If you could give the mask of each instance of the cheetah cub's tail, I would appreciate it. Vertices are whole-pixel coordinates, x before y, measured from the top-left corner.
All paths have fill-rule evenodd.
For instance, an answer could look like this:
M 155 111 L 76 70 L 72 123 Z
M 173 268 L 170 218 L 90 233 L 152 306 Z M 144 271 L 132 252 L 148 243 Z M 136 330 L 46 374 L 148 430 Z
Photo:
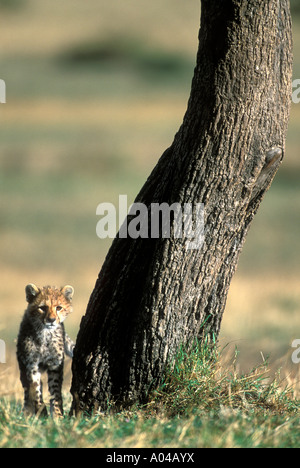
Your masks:
M 64 350 L 66 355 L 71 358 L 73 358 L 73 352 L 75 345 L 71 339 L 66 333 L 65 335 Z

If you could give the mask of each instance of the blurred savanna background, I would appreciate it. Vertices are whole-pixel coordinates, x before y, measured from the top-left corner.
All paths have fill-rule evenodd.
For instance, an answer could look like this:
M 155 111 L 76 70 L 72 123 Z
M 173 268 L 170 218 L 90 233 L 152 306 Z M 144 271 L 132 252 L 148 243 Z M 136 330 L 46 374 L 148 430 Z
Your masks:
M 22 314 L 26 306 L 24 288 L 27 283 L 62 285 L 69 283 L 75 287 L 74 313 L 66 322 L 67 331 L 75 340 L 81 319 L 111 241 L 96 238 L 96 207 L 103 202 L 118 204 L 119 194 L 127 194 L 129 205 L 163 152 L 171 143 L 182 121 L 186 109 L 195 62 L 200 11 L 199 0 L 63 0 L 0 0 L 1 28 L 0 78 L 6 82 L 6 104 L 0 105 L 0 259 L 0 338 L 6 342 L 6 364 L 0 364 L 0 394 L 21 394 L 15 355 L 15 343 Z M 224 317 L 220 344 L 239 351 L 238 368 L 247 371 L 269 356 L 270 365 L 284 368 L 294 380 L 299 367 L 291 362 L 291 343 L 300 337 L 300 189 L 299 178 L 300 106 L 293 103 L 285 159 L 253 223 L 230 290 Z M 293 5 L 294 49 L 294 79 L 300 78 L 300 11 L 296 0 Z

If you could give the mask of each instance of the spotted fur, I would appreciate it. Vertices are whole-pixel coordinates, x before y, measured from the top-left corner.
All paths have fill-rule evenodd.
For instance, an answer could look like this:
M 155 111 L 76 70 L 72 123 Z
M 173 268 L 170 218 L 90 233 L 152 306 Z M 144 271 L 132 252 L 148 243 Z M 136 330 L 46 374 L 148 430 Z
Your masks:
M 63 379 L 64 353 L 72 357 L 74 345 L 72 341 L 65 332 L 63 321 L 72 311 L 73 287 L 68 285 L 60 289 L 48 286 L 41 288 L 29 283 L 25 288 L 28 305 L 21 323 L 17 344 L 17 357 L 19 365 L 21 382 L 24 389 L 24 411 L 30 414 L 47 415 L 47 410 L 43 401 L 41 374 L 46 370 L 48 375 L 48 384 L 50 396 L 50 411 L 52 415 L 63 416 L 63 406 L 61 390 Z

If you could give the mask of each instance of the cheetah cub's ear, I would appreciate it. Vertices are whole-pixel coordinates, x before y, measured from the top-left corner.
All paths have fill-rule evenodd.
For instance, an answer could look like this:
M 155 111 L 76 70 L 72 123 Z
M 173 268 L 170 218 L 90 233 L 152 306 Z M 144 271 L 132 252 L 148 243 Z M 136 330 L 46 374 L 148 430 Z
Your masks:
M 71 301 L 73 297 L 74 292 L 74 288 L 72 286 L 68 285 L 67 285 L 61 289 L 61 291 L 67 300 L 71 302 Z
M 26 299 L 28 303 L 31 303 L 40 292 L 40 290 L 36 285 L 32 284 L 28 284 L 25 289 L 26 295 Z

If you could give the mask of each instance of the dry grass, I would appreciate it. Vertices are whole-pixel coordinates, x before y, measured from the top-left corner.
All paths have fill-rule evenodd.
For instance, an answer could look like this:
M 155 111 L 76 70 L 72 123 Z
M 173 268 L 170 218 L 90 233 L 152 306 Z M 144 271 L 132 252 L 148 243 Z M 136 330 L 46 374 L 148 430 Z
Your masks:
M 5 120 L 7 124 L 13 123 L 17 125 L 19 119 L 31 125 L 55 125 L 60 124 L 64 125 L 67 123 L 71 125 L 78 124 L 90 127 L 91 126 L 120 126 L 136 124 L 138 119 L 141 126 L 146 125 L 151 126 L 155 120 L 160 124 L 166 121 L 172 124 L 176 118 L 183 116 L 185 109 L 183 96 L 179 96 L 171 101 L 168 99 L 163 100 L 159 99 L 155 100 L 146 98 L 142 102 L 139 98 L 135 102 L 131 100 L 130 105 L 122 107 L 118 102 L 103 101 L 95 103 L 91 100 L 86 100 L 83 102 L 73 102 L 53 99 L 50 101 L 40 99 L 29 104 L 25 101 L 20 101 L 13 103 L 9 106 L 5 115 Z
M 89 0 L 83 3 L 67 0 L 58 8 L 49 0 L 31 0 L 27 8 L 22 11 L 17 15 L 7 14 L 1 30 L 1 38 L 2 50 L 5 55 L 35 54 L 39 55 L 54 54 L 73 44 L 95 36 L 103 37 L 110 36 L 128 36 L 130 31 L 137 37 L 146 35 L 149 42 L 153 42 L 177 51 L 182 51 L 192 55 L 196 48 L 197 31 L 199 23 L 200 10 L 198 1 L 193 1 L 183 4 L 181 0 L 164 0 L 164 6 L 159 0 L 145 1 L 129 0 L 125 2 L 112 2 L 104 0 Z

